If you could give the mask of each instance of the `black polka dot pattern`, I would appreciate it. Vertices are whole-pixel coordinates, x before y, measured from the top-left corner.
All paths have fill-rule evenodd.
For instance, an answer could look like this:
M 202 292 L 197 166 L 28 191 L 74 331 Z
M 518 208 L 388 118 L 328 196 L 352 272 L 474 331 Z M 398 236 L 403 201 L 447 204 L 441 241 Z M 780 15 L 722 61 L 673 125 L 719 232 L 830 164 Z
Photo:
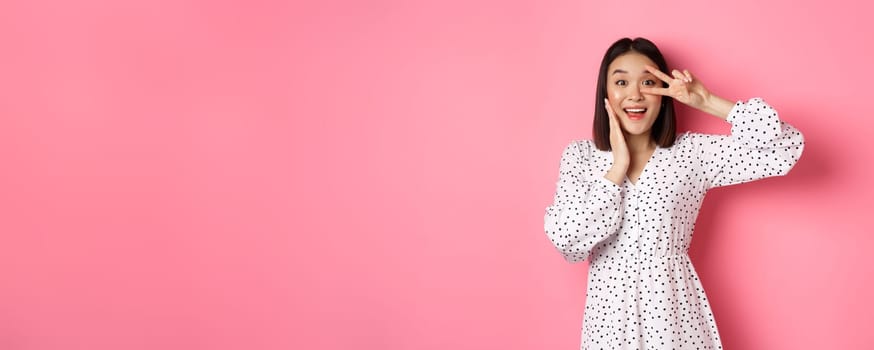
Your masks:
M 546 235 L 568 262 L 575 263 L 589 259 L 590 265 L 580 349 L 722 349 L 719 333 L 705 292 L 688 255 L 696 218 L 706 191 L 712 188 L 747 182 L 768 177 L 784 175 L 796 164 L 804 148 L 804 137 L 798 130 L 778 118 L 777 112 L 760 98 L 737 102 L 726 120 L 732 124 L 730 136 L 689 133 L 679 134 L 673 147 L 656 149 L 635 184 L 626 179 L 620 187 L 603 177 L 612 165 L 612 153 L 598 150 L 590 140 L 574 140 L 563 151 L 553 204 L 547 207 L 544 219 Z

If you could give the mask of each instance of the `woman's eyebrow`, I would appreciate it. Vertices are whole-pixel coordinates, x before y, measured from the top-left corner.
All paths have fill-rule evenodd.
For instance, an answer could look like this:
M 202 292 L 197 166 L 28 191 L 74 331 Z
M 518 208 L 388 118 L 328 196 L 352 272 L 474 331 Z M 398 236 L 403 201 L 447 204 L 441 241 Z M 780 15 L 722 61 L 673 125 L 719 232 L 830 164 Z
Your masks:
M 615 69 L 612 73 L 611 75 L 623 73 L 628 73 L 627 71 L 620 69 Z M 650 72 L 645 70 L 640 74 L 653 74 Z

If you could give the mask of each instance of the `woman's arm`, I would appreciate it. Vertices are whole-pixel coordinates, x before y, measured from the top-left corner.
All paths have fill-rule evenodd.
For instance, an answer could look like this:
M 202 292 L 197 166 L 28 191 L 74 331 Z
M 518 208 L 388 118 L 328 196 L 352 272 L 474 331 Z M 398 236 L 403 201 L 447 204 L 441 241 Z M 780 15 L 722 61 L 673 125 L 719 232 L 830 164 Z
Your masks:
M 760 98 L 753 98 L 746 102 L 732 102 L 709 92 L 698 79 L 694 78 L 688 70 L 672 70 L 672 78 L 654 67 L 646 66 L 648 71 L 670 86 L 659 88 L 642 88 L 641 92 L 671 97 L 685 104 L 725 120 L 732 124 L 731 136 L 694 134 L 690 136 L 694 147 L 699 150 L 699 154 L 705 172 L 704 187 L 709 188 L 746 182 L 767 177 L 784 175 L 798 162 L 804 147 L 804 137 L 797 129 L 779 119 L 777 112 Z
M 544 223 L 545 233 L 555 247 L 569 263 L 575 263 L 587 259 L 595 246 L 617 232 L 623 213 L 621 202 L 620 187 L 602 176 L 589 182 L 584 179 L 584 171 L 588 165 L 589 149 L 581 150 L 580 142 L 571 142 L 565 149 L 562 156 L 553 204 L 545 209 Z
M 732 124 L 730 136 L 697 134 L 692 136 L 692 142 L 699 151 L 705 173 L 704 184 L 706 189 L 752 181 L 759 179 L 787 174 L 799 159 L 804 149 L 805 140 L 802 133 L 788 123 L 781 121 L 776 110 L 759 98 L 753 98 L 747 101 L 734 103 L 726 119 Z
M 672 71 L 673 77 L 670 76 L 658 70 L 658 68 L 646 65 L 645 69 L 668 85 L 668 87 L 654 88 L 641 88 L 642 93 L 652 94 L 666 96 L 670 97 L 680 102 L 725 120 L 735 103 L 713 94 L 696 78 L 687 70 L 681 71 L 675 69 Z
M 735 102 L 722 98 L 713 94 L 708 94 L 708 96 L 701 108 L 701 110 L 705 112 L 720 118 L 721 119 L 726 120 L 735 104 Z

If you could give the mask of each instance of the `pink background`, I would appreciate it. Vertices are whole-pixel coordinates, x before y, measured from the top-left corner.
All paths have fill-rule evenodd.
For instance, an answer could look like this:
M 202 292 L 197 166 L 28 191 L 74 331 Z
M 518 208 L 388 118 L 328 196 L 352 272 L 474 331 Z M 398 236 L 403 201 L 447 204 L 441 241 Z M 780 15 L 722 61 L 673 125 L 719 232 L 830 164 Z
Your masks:
M 672 2 L 492 1 L 168 1 L 12 1 L 0 3 L 0 157 L 3 167 L 0 188 L 0 349 L 573 349 L 579 346 L 587 264 L 567 265 L 543 234 L 543 212 L 552 199 L 562 147 L 571 139 L 589 137 L 597 66 L 607 46 L 621 36 L 645 36 L 659 44 L 672 67 L 688 68 L 718 95 L 735 100 L 761 96 L 804 133 L 808 143 L 801 161 L 788 176 L 714 190 L 704 203 L 691 254 L 712 304 L 726 349 L 860 349 L 874 344 L 874 317 L 870 221 L 874 189 L 870 175 L 874 75 L 871 8 L 860 1 L 831 1 L 819 4 L 792 1 Z M 727 134 L 729 124 L 681 107 L 682 129 Z

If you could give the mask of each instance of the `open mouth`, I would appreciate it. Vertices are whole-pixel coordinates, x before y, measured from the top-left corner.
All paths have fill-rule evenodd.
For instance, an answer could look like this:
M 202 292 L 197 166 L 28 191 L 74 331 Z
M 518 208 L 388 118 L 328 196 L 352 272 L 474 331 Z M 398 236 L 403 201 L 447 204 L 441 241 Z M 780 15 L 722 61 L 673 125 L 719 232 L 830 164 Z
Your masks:
M 646 108 L 626 108 L 622 110 L 625 112 L 629 119 L 636 120 L 643 119 L 644 115 L 647 110 Z

